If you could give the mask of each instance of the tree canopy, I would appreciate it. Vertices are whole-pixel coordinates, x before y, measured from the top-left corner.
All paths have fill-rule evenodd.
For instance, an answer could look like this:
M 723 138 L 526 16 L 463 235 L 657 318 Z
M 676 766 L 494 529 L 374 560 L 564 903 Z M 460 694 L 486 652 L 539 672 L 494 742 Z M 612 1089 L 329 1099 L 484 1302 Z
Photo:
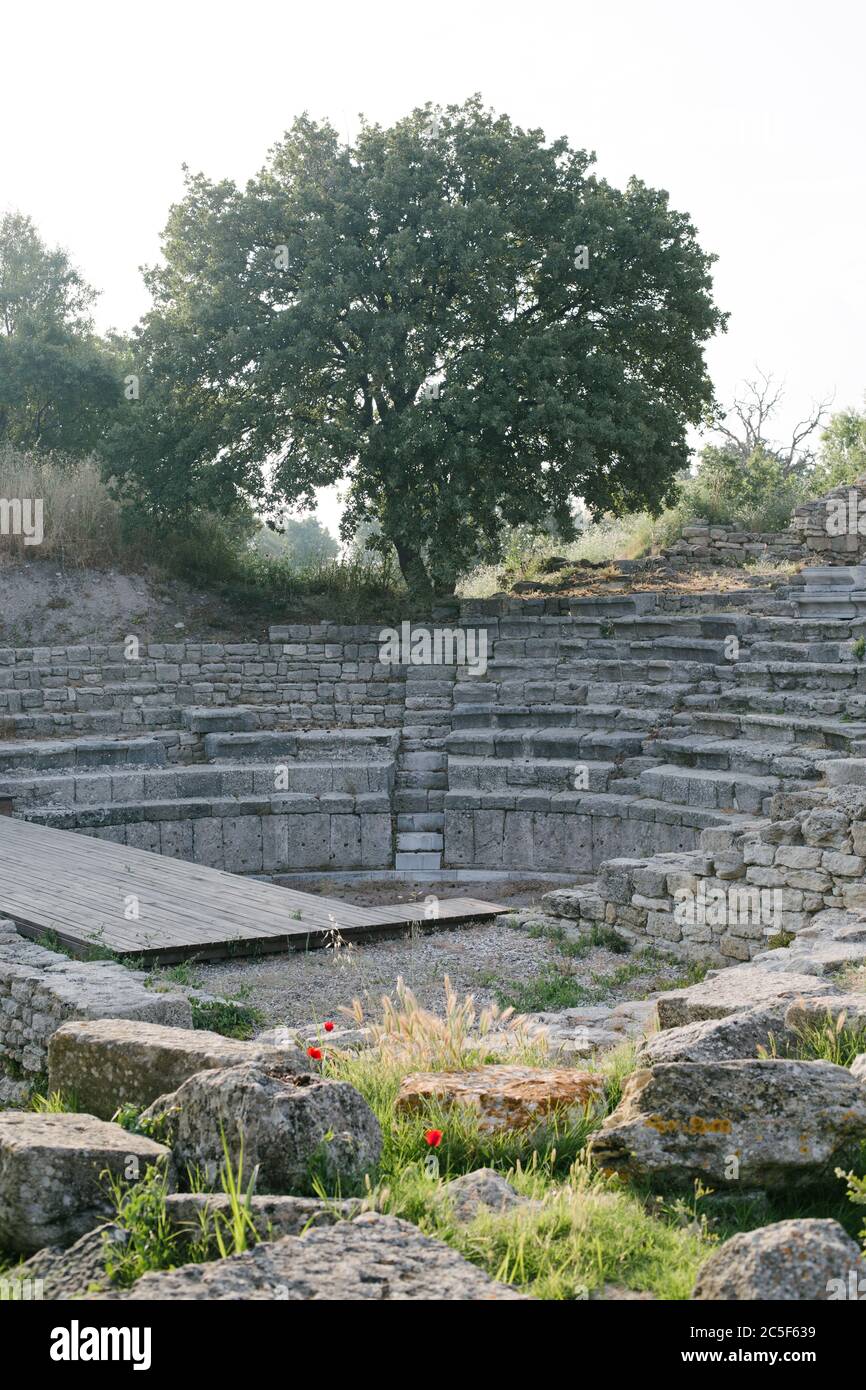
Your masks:
M 851 483 L 866 474 L 866 412 L 847 408 L 833 414 L 821 437 L 821 447 L 813 491 L 818 493 L 846 483 Z
M 687 427 L 704 419 L 714 403 L 702 349 L 726 319 L 711 299 L 711 263 L 688 216 L 669 207 L 668 195 L 634 178 L 620 191 L 592 173 L 593 156 L 488 110 L 477 96 L 458 106 L 418 109 L 389 129 L 365 123 L 353 147 L 342 146 L 333 127 L 301 116 L 272 151 L 264 170 L 244 187 L 188 173 L 186 197 L 170 211 L 163 243 L 164 263 L 147 273 L 154 301 L 134 344 L 142 394 L 129 404 L 108 443 L 108 466 L 121 490 L 161 516 L 205 501 L 220 508 L 237 492 L 267 505 L 312 504 L 315 488 L 337 482 L 346 485 L 345 534 L 364 522 L 395 547 L 406 579 L 415 592 L 450 591 L 458 574 L 481 559 L 495 560 L 504 527 L 552 518 L 566 536 L 577 496 L 595 512 L 663 506 L 688 458 Z
M 314 515 L 300 518 L 285 518 L 276 530 L 264 526 L 257 534 L 253 543 L 259 553 L 276 558 L 285 558 L 298 568 L 302 568 L 338 558 L 340 546 L 334 537 Z
M 89 311 L 97 295 L 70 263 L 65 251 L 47 247 L 30 219 L 19 214 L 6 214 L 0 221 L 0 440 L 20 448 L 57 449 L 76 456 L 90 451 L 103 433 L 110 415 L 121 399 L 120 370 L 111 350 L 95 336 Z

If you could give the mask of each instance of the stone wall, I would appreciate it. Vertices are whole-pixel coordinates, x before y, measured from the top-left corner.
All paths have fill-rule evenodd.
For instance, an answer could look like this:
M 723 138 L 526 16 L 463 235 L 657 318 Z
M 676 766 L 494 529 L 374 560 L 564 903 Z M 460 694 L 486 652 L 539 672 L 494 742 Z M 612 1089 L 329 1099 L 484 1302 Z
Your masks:
M 660 553 L 673 564 L 740 565 L 748 561 L 778 562 L 785 561 L 839 565 L 858 564 L 866 555 L 866 480 L 865 476 L 795 507 L 787 530 L 773 533 L 752 532 L 737 524 L 717 524 L 696 520 L 684 529 L 681 537 Z
M 771 939 L 781 943 L 822 922 L 821 914 L 866 910 L 866 762 L 852 761 L 835 764 L 830 775 L 838 784 L 774 797 L 771 820 L 738 830 L 713 827 L 701 832 L 699 849 L 688 853 L 659 854 L 643 858 L 620 856 L 605 861 L 594 884 L 552 893 L 559 911 L 577 920 L 603 921 L 635 938 L 648 938 L 684 957 L 726 965 L 748 961 L 765 952 Z M 866 928 L 857 928 L 857 941 L 866 940 Z
M 799 538 L 804 551 L 811 561 L 826 565 L 850 565 L 860 563 L 866 555 L 866 477 L 860 477 L 853 484 L 839 486 L 820 498 L 808 501 L 795 509 L 790 528 Z
M 244 705 L 280 706 L 292 728 L 398 726 L 402 723 L 406 675 L 378 662 L 378 627 L 325 625 L 274 629 L 273 641 L 229 644 L 192 642 L 28 648 L 0 648 L 0 737 L 4 721 L 14 717 L 17 736 L 32 730 L 34 737 L 57 737 L 80 728 L 110 733 L 166 730 L 165 743 L 172 759 L 193 759 L 201 741 L 180 714 L 186 710 Z
M 660 553 L 674 564 L 698 564 L 732 566 L 740 566 L 749 561 L 760 561 L 770 563 L 803 561 L 811 553 L 801 534 L 793 529 L 777 532 L 751 532 L 738 525 L 718 525 L 696 520 L 682 531 L 682 537 Z
M 158 992 L 145 987 L 146 976 L 110 961 L 79 962 L 18 936 L 12 921 L 0 921 L 0 1071 L 18 1071 L 32 1078 L 47 1070 L 47 1042 L 60 1024 L 70 1019 L 125 1018 L 188 1028 L 193 1024 L 189 1000 L 180 992 Z

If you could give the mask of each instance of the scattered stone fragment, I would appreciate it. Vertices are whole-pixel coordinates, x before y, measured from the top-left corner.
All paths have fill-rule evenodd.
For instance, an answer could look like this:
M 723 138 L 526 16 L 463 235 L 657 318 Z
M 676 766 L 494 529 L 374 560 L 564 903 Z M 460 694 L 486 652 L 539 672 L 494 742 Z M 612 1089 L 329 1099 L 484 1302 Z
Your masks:
M 862 1281 L 866 1275 L 866 1263 L 858 1245 L 836 1220 L 810 1218 L 783 1221 L 734 1236 L 723 1244 L 701 1268 L 692 1297 L 696 1300 L 787 1301 L 836 1301 L 853 1297 L 862 1298 Z
M 310 1226 L 325 1225 L 357 1216 L 362 1209 L 361 1200 L 324 1201 L 314 1198 L 280 1195 L 263 1196 L 253 1195 L 249 1203 L 250 1215 L 259 1239 L 274 1240 L 287 1235 L 300 1235 Z M 231 1215 L 230 1199 L 224 1193 L 172 1193 L 166 1197 L 166 1214 L 172 1226 L 187 1232 L 199 1232 L 208 1215 Z
M 21 1281 L 38 1281 L 39 1296 L 48 1302 L 92 1297 L 111 1288 L 111 1283 L 106 1273 L 105 1262 L 106 1247 L 115 1243 L 122 1246 L 128 1238 L 127 1233 L 120 1227 L 108 1222 L 86 1233 L 67 1248 L 45 1247 L 6 1275 Z
M 529 1199 L 521 1196 L 501 1174 L 490 1168 L 481 1168 L 460 1176 L 444 1185 L 443 1194 L 453 1205 L 454 1214 L 459 1221 L 471 1221 L 480 1210 L 486 1209 L 498 1212 L 510 1211 L 528 1204 Z
M 67 1246 L 105 1219 L 113 1210 L 105 1174 L 132 1181 L 144 1176 L 149 1165 L 164 1165 L 169 1172 L 170 1153 L 163 1145 L 92 1116 L 80 1114 L 9 1111 L 0 1113 L 0 1248 L 27 1255 L 46 1246 Z
M 322 1176 L 330 1188 L 339 1183 L 343 1192 L 350 1191 L 376 1168 L 382 1146 L 378 1121 L 362 1096 L 350 1084 L 317 1076 L 288 1074 L 276 1067 L 248 1064 L 202 1072 L 184 1082 L 175 1092 L 161 1097 L 143 1113 L 142 1123 L 163 1119 L 179 1167 L 200 1167 L 208 1178 L 215 1178 L 224 1161 L 223 1134 L 234 1166 L 239 1165 L 242 1143 L 244 1173 L 250 1175 L 258 1167 L 256 1188 L 259 1193 L 307 1193 L 316 1174 Z
M 483 1131 L 526 1128 L 544 1122 L 554 1111 L 574 1122 L 585 1114 L 588 1108 L 603 1102 L 605 1091 L 603 1078 L 596 1073 L 562 1068 L 536 1068 L 503 1064 L 493 1064 L 459 1072 L 415 1073 L 403 1078 L 396 1102 L 398 1111 L 412 1111 L 432 1100 L 442 1105 L 456 1104 L 474 1109 L 479 1116 L 479 1128 Z
M 367 1212 L 355 1220 L 313 1230 L 299 1238 L 291 1236 L 256 1246 L 252 1251 L 203 1265 L 187 1265 L 172 1271 L 145 1275 L 127 1293 L 107 1295 L 113 1299 L 146 1300 L 414 1301 L 491 1301 L 524 1299 L 517 1290 L 497 1282 L 446 1245 L 428 1237 L 406 1221 Z
M 808 975 L 778 975 L 751 965 L 734 967 L 713 973 L 700 983 L 681 990 L 662 993 L 656 1001 L 659 1024 L 662 1030 L 704 1020 L 718 1018 L 762 1006 L 768 1006 L 779 1000 L 792 1000 L 803 994 L 816 995 L 833 992 L 833 987 L 829 982 L 825 984 Z
M 89 1021 L 71 1021 L 61 1026 L 50 1039 L 48 1051 L 50 1089 L 74 1096 L 78 1108 L 109 1120 L 125 1101 L 142 1109 L 200 1071 L 249 1063 L 278 1064 L 285 1072 L 306 1073 L 314 1069 L 314 1063 L 295 1045 L 276 1046 L 227 1038 L 209 1031 L 166 1027 L 161 1025 L 112 1018 Z
M 590 1141 L 589 1149 L 594 1166 L 624 1177 L 690 1189 L 696 1178 L 720 1191 L 745 1192 L 751 1189 L 804 1189 L 833 1183 L 835 1166 L 848 1166 L 866 1135 L 866 1090 L 848 1070 L 826 1061 L 758 1060 L 662 1064 L 633 1073 L 626 1082 L 621 1102 Z
M 749 1010 L 717 1019 L 708 1019 L 661 1031 L 648 1038 L 637 1051 L 638 1065 L 651 1066 L 666 1062 L 706 1062 L 732 1060 L 759 1056 L 759 1047 L 770 1051 L 773 1043 L 780 1052 L 797 1041 L 797 1035 L 786 1026 L 785 1003 Z

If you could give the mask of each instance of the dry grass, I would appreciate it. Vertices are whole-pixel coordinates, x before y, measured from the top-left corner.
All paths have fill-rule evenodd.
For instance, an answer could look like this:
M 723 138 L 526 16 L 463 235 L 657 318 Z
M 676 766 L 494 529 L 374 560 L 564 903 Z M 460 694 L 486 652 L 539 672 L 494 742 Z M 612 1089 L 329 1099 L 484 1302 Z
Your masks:
M 473 995 L 458 996 L 447 974 L 444 978 L 445 996 L 444 1011 L 441 1015 L 423 1008 L 401 976 L 396 981 L 396 999 L 386 995 L 381 998 L 382 1022 L 367 1020 L 361 1000 L 355 999 L 351 1008 L 342 1008 L 341 1012 L 358 1027 L 368 1028 L 374 1045 L 382 1055 L 401 1068 L 427 1070 L 460 1069 L 485 1050 L 484 1041 L 493 1031 L 508 1050 L 510 1060 L 543 1064 L 547 1057 L 547 1049 L 542 1041 L 529 1037 L 525 1019 L 510 1008 L 500 1009 L 494 1003 L 478 1010 Z
M 4 447 L 0 451 L 0 497 L 8 499 L 42 499 L 44 536 L 40 545 L 27 545 L 23 536 L 0 535 L 0 563 L 19 563 L 24 560 L 43 559 L 56 560 L 60 566 L 106 568 L 122 561 L 128 569 L 133 558 L 122 534 L 120 506 L 110 496 L 100 474 L 99 466 L 94 459 L 76 460 L 30 454 Z

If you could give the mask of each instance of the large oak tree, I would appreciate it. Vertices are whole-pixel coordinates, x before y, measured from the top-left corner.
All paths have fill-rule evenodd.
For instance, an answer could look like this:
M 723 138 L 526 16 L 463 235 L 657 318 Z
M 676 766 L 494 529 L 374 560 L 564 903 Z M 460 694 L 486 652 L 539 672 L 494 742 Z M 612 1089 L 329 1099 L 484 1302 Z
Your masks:
M 478 97 L 436 114 L 426 107 L 387 129 L 365 123 L 353 147 L 342 146 L 333 127 L 300 117 L 246 188 L 188 175 L 186 197 L 171 210 L 164 239 L 164 264 L 148 273 L 154 302 L 137 339 L 143 393 L 111 442 L 110 465 L 121 486 L 156 513 L 226 500 L 234 490 L 269 504 L 311 501 L 315 487 L 347 483 L 346 530 L 371 522 L 396 549 L 405 578 L 417 595 L 450 591 L 458 574 L 480 559 L 494 559 L 506 525 L 554 521 L 566 535 L 576 496 L 596 511 L 661 506 L 687 461 L 686 427 L 703 419 L 713 402 L 702 349 L 724 321 L 711 296 L 711 256 L 701 250 L 690 218 L 670 208 L 667 194 L 632 178 L 622 192 L 592 174 L 592 156 L 486 110 Z

